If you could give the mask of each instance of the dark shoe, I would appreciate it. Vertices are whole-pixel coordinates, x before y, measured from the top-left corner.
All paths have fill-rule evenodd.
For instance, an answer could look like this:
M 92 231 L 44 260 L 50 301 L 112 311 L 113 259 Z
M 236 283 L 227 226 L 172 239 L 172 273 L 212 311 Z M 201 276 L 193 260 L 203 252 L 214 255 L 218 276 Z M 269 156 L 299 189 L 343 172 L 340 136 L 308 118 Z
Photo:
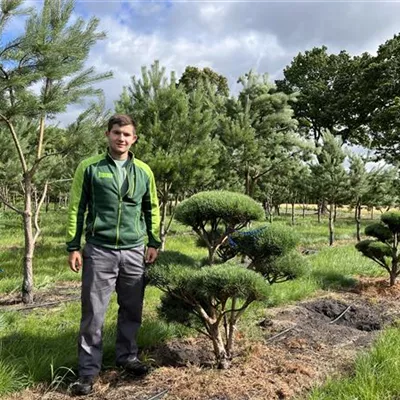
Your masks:
M 90 376 L 82 376 L 75 382 L 71 385 L 70 390 L 72 395 L 75 396 L 84 396 L 89 394 L 93 391 L 93 387 L 94 377 Z
M 126 362 L 121 363 L 117 363 L 117 366 L 122 368 L 126 371 L 136 376 L 142 376 L 148 373 L 149 371 L 149 367 L 141 362 L 139 359 L 135 358 L 136 359 L 126 361 Z

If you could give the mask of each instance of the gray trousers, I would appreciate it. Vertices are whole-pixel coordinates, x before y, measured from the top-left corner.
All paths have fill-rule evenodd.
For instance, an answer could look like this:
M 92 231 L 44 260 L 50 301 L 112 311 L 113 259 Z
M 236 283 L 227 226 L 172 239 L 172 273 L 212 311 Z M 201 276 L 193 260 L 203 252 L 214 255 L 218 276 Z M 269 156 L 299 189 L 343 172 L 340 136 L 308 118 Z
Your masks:
M 145 283 L 144 276 L 144 245 L 128 250 L 114 250 L 104 248 L 87 243 L 83 251 L 82 289 L 81 293 L 82 309 L 82 315 L 78 343 L 78 364 L 79 376 L 96 376 L 101 369 L 102 357 L 102 331 L 106 312 L 112 292 L 116 289 L 119 308 L 118 313 L 116 347 L 116 363 L 123 363 L 137 357 L 138 349 L 136 342 L 138 330 L 141 324 Z

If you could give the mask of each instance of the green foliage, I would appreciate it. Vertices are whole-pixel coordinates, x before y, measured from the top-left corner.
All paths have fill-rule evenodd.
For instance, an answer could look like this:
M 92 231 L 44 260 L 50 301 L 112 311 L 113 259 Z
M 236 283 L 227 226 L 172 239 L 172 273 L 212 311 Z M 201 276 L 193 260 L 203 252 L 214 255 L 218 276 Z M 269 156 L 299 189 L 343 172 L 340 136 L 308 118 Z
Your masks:
M 262 218 L 264 214 L 262 207 L 248 196 L 242 194 L 225 191 L 207 191 L 196 194 L 184 201 L 177 207 L 175 216 L 178 221 L 195 228 L 202 227 L 208 222 L 214 224 L 220 221 L 228 227 L 234 229 L 239 225 L 243 226 L 248 222 L 252 220 L 257 220 Z
M 263 275 L 268 281 L 271 284 L 299 278 L 305 274 L 308 264 L 304 256 L 300 255 L 298 251 L 295 250 L 267 262 L 259 261 L 254 264 L 255 270 Z
M 382 223 L 386 224 L 392 233 L 399 233 L 400 231 L 400 211 L 390 211 L 383 214 L 382 213 L 381 219 Z
M 304 273 L 306 263 L 304 258 L 294 249 L 298 243 L 299 238 L 293 229 L 278 225 L 269 225 L 255 230 L 235 232 L 231 237 L 231 245 L 239 253 L 248 256 L 251 260 L 249 268 L 253 269 L 265 277 L 270 284 L 296 278 Z
M 264 212 L 261 206 L 248 196 L 242 194 L 225 191 L 205 191 L 197 194 L 182 202 L 176 209 L 175 217 L 178 221 L 187 225 L 191 226 L 201 239 L 207 246 L 209 254 L 208 261 L 210 265 L 214 263 L 214 258 L 215 254 L 226 239 L 229 233 L 244 226 L 250 221 L 260 219 L 264 216 Z M 219 234 L 222 230 L 224 228 L 223 233 Z
M 250 298 L 254 300 L 260 300 L 266 296 L 266 287 L 264 282 L 259 275 L 240 266 L 232 265 L 220 265 L 212 267 L 183 266 L 174 261 L 175 256 L 168 255 L 169 264 L 165 259 L 149 268 L 148 276 L 150 283 L 158 287 L 163 290 L 176 290 L 177 296 L 205 300 L 210 298 L 214 298 L 224 302 L 230 297 L 236 297 L 245 299 Z M 182 294 L 178 294 L 180 290 Z
M 328 54 L 327 46 L 321 46 L 298 54 L 284 70 L 284 79 L 277 81 L 278 89 L 288 94 L 297 93 L 296 101 L 292 105 L 295 115 L 299 122 L 301 132 L 307 137 L 312 136 L 317 146 L 325 130 L 329 130 L 334 134 L 340 135 L 343 141 L 358 144 L 368 143 L 364 125 L 368 122 L 368 114 L 365 110 L 365 105 L 364 99 L 368 92 L 363 90 L 362 72 L 371 57 L 366 54 L 359 57 L 351 57 L 346 51 L 342 51 L 338 54 Z
M 272 224 L 253 230 L 242 231 L 232 234 L 232 238 L 242 251 L 253 260 L 258 259 L 272 259 L 287 253 L 295 248 L 299 239 L 294 230 L 280 225 L 274 225 Z
M 399 251 L 399 232 L 400 212 L 395 211 L 382 214 L 381 219 L 381 223 L 376 223 L 366 227 L 365 232 L 367 235 L 377 238 L 374 240 L 365 240 L 360 242 L 356 245 L 356 249 L 369 258 L 388 271 L 390 278 L 390 286 L 394 285 L 397 277 L 400 273 L 400 265 L 399 261 L 400 256 Z
M 187 66 L 180 79 L 179 80 L 179 84 L 184 86 L 187 92 L 191 92 L 205 87 L 209 84 L 214 87 L 216 93 L 225 96 L 229 96 L 229 89 L 228 82 L 227 78 L 217 73 L 211 69 L 207 67 L 200 69 L 196 67 L 191 66 Z
M 392 233 L 390 229 L 386 226 L 381 223 L 376 223 L 368 225 L 365 229 L 365 233 L 367 236 L 371 236 L 376 238 L 381 241 L 384 242 L 390 241 L 392 238 Z
M 355 247 L 359 251 L 365 256 L 373 260 L 377 260 L 382 264 L 386 265 L 386 261 L 385 257 L 391 257 L 392 252 L 390 247 L 386 244 L 378 241 L 366 239 L 357 243 Z

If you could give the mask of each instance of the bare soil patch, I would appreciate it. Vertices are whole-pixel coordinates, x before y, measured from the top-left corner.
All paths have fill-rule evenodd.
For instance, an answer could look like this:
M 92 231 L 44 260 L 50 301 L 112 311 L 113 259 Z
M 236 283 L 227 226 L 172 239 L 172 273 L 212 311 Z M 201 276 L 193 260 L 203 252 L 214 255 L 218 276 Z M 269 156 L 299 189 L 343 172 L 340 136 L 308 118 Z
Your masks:
M 253 342 L 237 334 L 237 356 L 229 370 L 217 370 L 212 368 L 213 357 L 210 344 L 204 338 L 191 338 L 172 341 L 150 352 L 154 367 L 151 373 L 143 379 L 135 379 L 125 375 L 122 371 L 113 369 L 103 372 L 95 387 L 95 393 L 87 398 L 99 400 L 150 400 L 159 393 L 162 400 L 260 400 L 305 399 L 307 391 L 313 386 L 321 383 L 329 376 L 349 371 L 357 353 L 368 349 L 380 330 L 400 317 L 400 306 L 397 300 L 400 294 L 400 286 L 388 288 L 382 279 L 363 279 L 355 289 L 349 292 L 332 293 L 290 306 L 268 310 L 265 320 L 255 322 L 262 329 L 263 341 Z M 60 388 L 56 391 L 43 387 L 38 387 L 9 397 L 9 399 L 32 400 L 44 399 L 65 400 L 70 398 L 65 388 Z
M 57 306 L 58 304 L 70 301 L 79 300 L 80 292 L 80 282 L 72 282 L 67 281 L 63 282 L 58 282 L 57 285 L 53 286 L 48 290 L 38 290 L 34 296 L 34 303 L 26 306 L 22 303 L 21 293 L 12 293 L 1 297 L 0 302 L 0 312 L 9 311 L 28 311 L 36 308 Z

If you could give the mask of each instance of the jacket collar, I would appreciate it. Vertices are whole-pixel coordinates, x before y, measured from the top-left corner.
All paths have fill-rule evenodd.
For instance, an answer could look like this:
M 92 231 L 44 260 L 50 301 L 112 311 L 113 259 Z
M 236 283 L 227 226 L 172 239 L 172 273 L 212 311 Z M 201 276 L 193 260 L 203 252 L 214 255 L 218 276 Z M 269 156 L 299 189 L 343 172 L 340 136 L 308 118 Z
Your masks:
M 105 156 L 108 160 L 109 161 L 114 163 L 114 160 L 111 155 L 109 151 L 109 149 L 108 147 L 105 153 Z M 129 150 L 128 153 L 128 157 L 131 161 L 133 164 L 134 160 L 134 156 L 133 152 Z

